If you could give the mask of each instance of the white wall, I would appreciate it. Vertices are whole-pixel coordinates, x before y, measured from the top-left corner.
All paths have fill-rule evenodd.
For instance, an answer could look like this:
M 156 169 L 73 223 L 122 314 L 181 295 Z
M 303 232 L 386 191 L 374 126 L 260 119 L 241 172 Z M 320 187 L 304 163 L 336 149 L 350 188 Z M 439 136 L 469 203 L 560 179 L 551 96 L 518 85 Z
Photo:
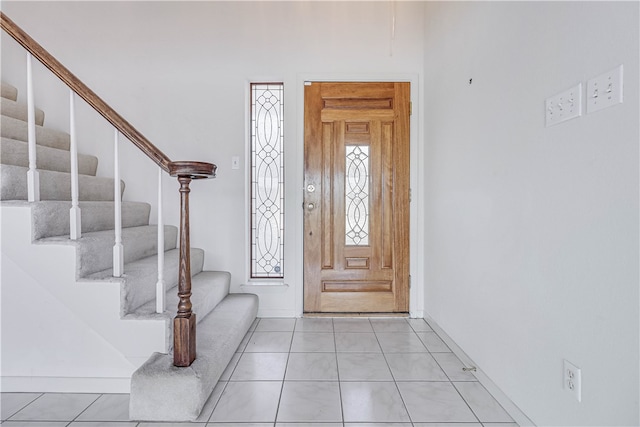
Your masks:
M 425 11 L 425 78 L 426 269 L 425 310 L 537 425 L 638 425 L 639 333 L 638 221 L 639 213 L 638 3 L 588 2 L 428 2 Z M 624 103 L 553 127 L 544 128 L 544 99 L 619 65 L 624 64 Z M 562 359 L 568 359 L 583 370 L 582 403 L 576 402 L 562 387 Z
M 245 145 L 247 88 L 249 81 L 285 81 L 286 236 L 285 273 L 289 289 L 261 292 L 261 315 L 295 315 L 296 295 L 301 295 L 301 252 L 302 124 L 299 117 L 303 75 L 356 76 L 364 81 L 373 76 L 420 75 L 423 65 L 422 33 L 423 3 L 399 2 L 395 5 L 396 24 L 395 39 L 391 40 L 392 3 L 385 2 L 2 2 L 3 11 L 91 87 L 172 159 L 212 161 L 218 165 L 218 178 L 208 182 L 196 182 L 191 186 L 192 245 L 206 250 L 205 268 L 231 271 L 233 290 L 246 281 L 247 236 L 244 218 L 248 208 L 245 190 L 245 161 L 240 171 L 230 169 L 232 155 L 246 159 Z M 131 147 L 121 149 L 125 160 L 122 175 L 127 184 L 125 199 L 155 202 L 155 168 Z M 81 150 L 101 156 L 99 174 L 111 175 L 111 135 L 108 128 L 92 121 L 81 129 L 85 136 L 80 143 Z M 67 110 L 56 111 L 56 102 L 43 93 L 36 101 L 49 113 L 47 123 L 66 129 Z M 6 58 L 15 50 L 3 35 L 3 79 L 22 83 L 22 69 Z M 178 224 L 177 183 L 166 178 L 167 222 Z M 44 79 L 43 87 L 66 95 L 54 82 Z

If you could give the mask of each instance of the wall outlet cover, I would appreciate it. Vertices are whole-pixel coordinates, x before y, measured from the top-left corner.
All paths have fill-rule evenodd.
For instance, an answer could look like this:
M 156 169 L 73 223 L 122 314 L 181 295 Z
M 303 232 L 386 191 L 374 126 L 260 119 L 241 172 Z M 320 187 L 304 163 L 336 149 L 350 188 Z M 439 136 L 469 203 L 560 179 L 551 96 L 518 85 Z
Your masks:
M 573 394 L 574 398 L 579 402 L 581 402 L 581 369 L 577 367 L 565 359 L 563 362 L 563 379 L 564 389 L 568 391 Z

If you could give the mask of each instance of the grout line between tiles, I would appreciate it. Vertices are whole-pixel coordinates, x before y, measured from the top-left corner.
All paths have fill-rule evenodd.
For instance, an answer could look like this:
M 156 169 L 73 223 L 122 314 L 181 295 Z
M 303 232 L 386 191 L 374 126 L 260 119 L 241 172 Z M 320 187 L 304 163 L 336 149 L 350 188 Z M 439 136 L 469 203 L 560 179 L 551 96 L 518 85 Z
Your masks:
M 489 392 L 484 385 L 479 382 L 477 382 L 489 395 L 504 412 L 511 418 L 513 418 L 500 403 Z M 471 407 L 470 407 L 472 411 L 476 417 L 482 424 L 484 426 L 485 421 L 481 421 L 479 417 Z M 466 399 L 462 395 L 456 386 L 456 382 L 452 382 L 453 385 L 456 390 L 462 396 L 466 403 Z M 505 424 L 508 424 L 516 421 L 514 420 L 510 421 L 512 422 L 506 422 Z M 490 421 L 486 421 L 486 423 L 495 423 L 491 421 Z M 462 381 L 457 381 L 460 382 L 464 382 Z
M 1 423 L 4 423 L 5 421 L 9 421 L 11 417 L 15 416 L 18 413 L 23 410 L 28 406 L 35 402 L 37 400 L 41 398 L 46 393 L 40 393 L 40 395 L 35 398 L 27 403 L 23 406 L 14 412 L 5 419 L 0 420 Z
M 284 391 L 285 380 L 288 368 L 289 361 L 292 348 L 293 341 L 295 333 L 295 323 L 294 328 L 291 334 L 291 339 L 289 347 L 289 350 L 287 354 L 287 360 L 285 366 L 285 371 L 282 379 L 281 386 L 280 394 L 278 398 L 278 402 L 277 404 L 275 417 L 273 422 L 273 426 L 275 427 L 277 423 L 281 403 L 282 399 L 283 389 Z M 297 318 L 296 321 L 297 324 Z
M 103 396 L 103 394 L 99 394 L 97 398 L 83 409 L 80 413 L 76 415 L 76 417 L 72 419 L 69 423 L 70 424 L 76 421 L 83 413 L 87 411 L 87 409 L 93 405 L 98 399 Z
M 398 393 L 401 399 L 403 406 L 413 427 L 413 422 L 412 418 L 405 401 L 401 393 L 394 374 L 388 362 L 386 354 L 374 330 L 375 336 L 381 349 L 383 357 L 393 379 L 393 382 Z
M 209 424 L 210 420 L 218 405 L 236 369 L 241 359 L 245 352 L 245 350 L 249 343 L 253 335 L 254 334 L 261 319 L 260 319 L 253 330 L 247 331 L 251 333 L 250 334 L 247 342 L 240 352 L 240 356 L 237 361 L 230 374 L 228 379 L 225 383 L 221 392 L 211 412 L 211 413 L 207 419 L 205 426 Z M 243 340 L 244 342 L 244 337 Z
M 332 326 L 334 346 L 334 354 L 336 362 L 336 372 L 339 391 L 339 396 L 341 411 L 341 415 L 342 425 L 344 426 L 345 421 L 344 412 L 344 407 L 343 403 L 341 386 L 342 384 L 340 377 L 340 373 L 338 357 L 337 345 L 335 333 L 335 326 L 332 318 Z
M 479 423 L 482 423 L 477 415 L 471 406 L 460 392 L 456 386 L 455 388 L 455 385 L 453 381 L 452 380 L 451 384 L 456 392 L 458 393 L 471 412 L 476 418 Z
M 435 356 L 434 358 L 431 352 L 429 352 L 435 362 L 440 368 L 447 378 L 448 378 L 449 382 L 453 383 L 453 381 L 449 375 L 437 359 Z M 426 348 L 426 345 L 425 346 Z

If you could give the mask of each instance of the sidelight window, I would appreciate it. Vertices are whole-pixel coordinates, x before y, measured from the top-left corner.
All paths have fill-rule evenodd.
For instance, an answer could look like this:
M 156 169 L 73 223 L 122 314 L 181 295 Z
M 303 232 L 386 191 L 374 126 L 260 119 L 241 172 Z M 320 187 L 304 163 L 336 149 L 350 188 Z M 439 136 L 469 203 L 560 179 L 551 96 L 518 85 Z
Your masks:
M 251 155 L 251 278 L 284 278 L 284 155 L 283 100 L 283 83 L 251 83 L 251 125 L 250 133 Z

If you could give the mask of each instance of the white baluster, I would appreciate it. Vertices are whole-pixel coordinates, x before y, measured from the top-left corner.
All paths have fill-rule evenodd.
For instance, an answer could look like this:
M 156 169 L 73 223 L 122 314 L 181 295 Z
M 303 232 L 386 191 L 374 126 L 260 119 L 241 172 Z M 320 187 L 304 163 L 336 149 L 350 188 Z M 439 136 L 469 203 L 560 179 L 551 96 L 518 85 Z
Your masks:
M 72 205 L 70 209 L 70 238 L 75 241 L 81 237 L 81 210 L 79 206 L 78 185 L 78 166 L 77 141 L 75 119 L 75 93 L 70 89 L 70 162 L 71 184 L 71 191 Z
M 163 313 L 165 308 L 165 292 L 164 269 L 164 229 L 163 212 L 162 181 L 163 172 L 162 168 L 158 168 L 158 226 L 157 238 L 158 256 L 158 279 L 156 285 L 156 313 Z
M 118 147 L 119 133 L 117 129 L 115 130 L 114 151 L 114 218 L 115 240 L 115 244 L 113 248 L 113 277 L 121 277 L 123 273 L 124 255 L 122 240 L 121 209 L 121 191 L 120 182 L 119 159 L 119 149 Z
M 36 135 L 35 112 L 35 105 L 33 84 L 32 63 L 32 55 L 27 52 L 27 97 L 28 119 L 28 152 L 29 168 L 27 174 L 27 181 L 28 201 L 33 202 L 40 200 L 40 192 L 39 173 L 36 164 Z

